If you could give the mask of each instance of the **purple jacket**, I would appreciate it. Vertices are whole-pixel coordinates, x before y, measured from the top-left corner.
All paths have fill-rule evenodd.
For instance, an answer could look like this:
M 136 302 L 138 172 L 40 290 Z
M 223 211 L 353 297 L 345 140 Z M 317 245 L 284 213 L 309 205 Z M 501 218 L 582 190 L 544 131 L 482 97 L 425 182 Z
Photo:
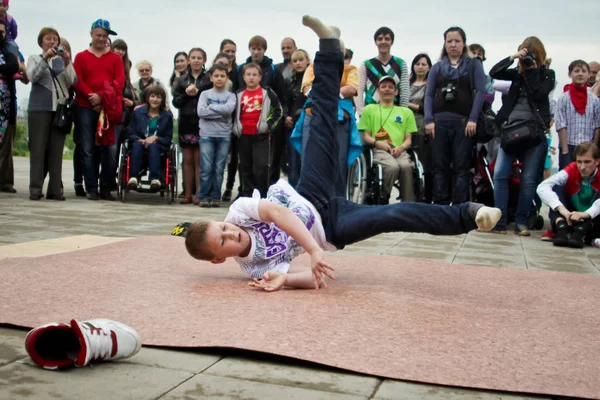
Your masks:
M 16 40 L 18 33 L 18 28 L 16 20 L 10 15 L 8 13 L 7 16 L 4 20 L 5 24 L 6 24 L 6 36 L 5 40 L 8 42 L 13 42 Z M 0 18 L 1 21 L 3 19 L 2 18 Z

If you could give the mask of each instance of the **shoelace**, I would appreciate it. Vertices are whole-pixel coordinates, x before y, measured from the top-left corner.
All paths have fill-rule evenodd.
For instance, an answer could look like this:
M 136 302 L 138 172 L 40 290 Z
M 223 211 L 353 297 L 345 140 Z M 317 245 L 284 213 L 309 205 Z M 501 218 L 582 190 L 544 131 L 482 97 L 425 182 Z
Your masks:
M 100 328 L 85 328 L 88 330 L 89 334 L 88 338 L 89 342 L 89 350 L 91 354 L 90 360 L 102 360 L 110 356 L 112 349 L 113 343 L 109 332 L 107 332 Z

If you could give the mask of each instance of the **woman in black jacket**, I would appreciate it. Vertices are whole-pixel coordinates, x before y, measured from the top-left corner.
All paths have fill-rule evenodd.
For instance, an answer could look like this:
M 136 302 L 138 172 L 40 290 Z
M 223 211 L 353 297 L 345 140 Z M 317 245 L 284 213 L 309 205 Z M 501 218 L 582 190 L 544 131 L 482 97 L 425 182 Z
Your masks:
M 555 85 L 555 72 L 546 67 L 546 51 L 541 41 L 536 37 L 528 37 L 518 48 L 518 52 L 496 64 L 490 71 L 492 79 L 512 81 L 511 87 L 497 116 L 497 122 L 507 130 L 522 121 L 533 121 L 539 134 L 532 140 L 509 148 L 506 143 L 499 149 L 494 172 L 494 205 L 502 210 L 502 217 L 493 232 L 506 233 L 508 221 L 507 211 L 509 196 L 508 182 L 514 161 L 518 159 L 522 164 L 518 204 L 515 219 L 515 233 L 521 236 L 530 236 L 526 224 L 528 215 L 532 208 L 532 204 L 541 171 L 547 152 L 547 142 L 544 132 L 549 127 L 551 118 L 549 95 Z M 519 60 L 517 68 L 509 68 L 515 59 Z
M 173 97 L 172 104 L 179 110 L 178 123 L 178 133 L 179 145 L 183 151 L 184 198 L 179 203 L 188 204 L 192 203 L 192 188 L 199 188 L 200 159 L 199 154 L 199 119 L 197 113 L 197 106 L 200 93 L 210 87 L 210 81 L 207 77 L 205 69 L 206 55 L 205 51 L 200 48 L 192 48 L 189 53 L 189 70 L 177 80 L 173 88 Z M 197 195 L 194 193 L 193 202 L 197 205 Z

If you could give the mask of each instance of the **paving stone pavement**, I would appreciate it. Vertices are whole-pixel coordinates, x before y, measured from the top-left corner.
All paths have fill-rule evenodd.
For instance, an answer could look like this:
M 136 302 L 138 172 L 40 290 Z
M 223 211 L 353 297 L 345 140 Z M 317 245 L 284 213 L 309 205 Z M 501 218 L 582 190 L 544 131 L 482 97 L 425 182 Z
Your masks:
M 244 399 L 445 399 L 522 399 L 545 398 L 396 381 L 361 375 L 286 358 L 240 351 L 182 351 L 144 347 L 138 355 L 127 361 L 100 364 L 67 372 L 46 371 L 32 366 L 22 346 L 26 330 L 0 328 L 0 399 L 115 399 L 200 399 L 221 398 Z M 28 200 L 28 158 L 15 158 L 17 195 L 0 193 L 0 246 L 17 243 L 83 234 L 129 237 L 169 234 L 174 224 L 181 221 L 224 218 L 227 208 L 203 209 L 189 205 L 168 205 L 157 195 L 132 193 L 127 203 L 99 201 L 95 202 L 76 197 L 71 183 L 72 165 L 70 161 L 63 162 L 66 202 Z M 399 255 L 455 263 L 523 269 L 541 270 L 600 275 L 600 250 L 589 247 L 580 250 L 555 248 L 539 240 L 540 232 L 533 232 L 532 237 L 520 237 L 513 234 L 501 235 L 472 232 L 467 235 L 444 237 L 404 233 L 385 234 L 346 248 L 339 254 Z

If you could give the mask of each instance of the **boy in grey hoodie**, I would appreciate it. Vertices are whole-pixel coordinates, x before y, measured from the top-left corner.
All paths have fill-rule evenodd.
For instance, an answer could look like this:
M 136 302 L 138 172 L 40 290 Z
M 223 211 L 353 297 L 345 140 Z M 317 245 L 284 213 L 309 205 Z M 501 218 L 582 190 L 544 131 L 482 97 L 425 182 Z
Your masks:
M 228 69 L 217 63 L 210 71 L 213 88 L 201 93 L 198 103 L 198 109 L 200 137 L 200 187 L 198 191 L 199 207 L 220 207 L 221 189 L 223 181 L 225 165 L 230 145 L 232 126 L 232 117 L 236 104 L 236 98 L 234 94 L 226 90 L 228 79 Z

